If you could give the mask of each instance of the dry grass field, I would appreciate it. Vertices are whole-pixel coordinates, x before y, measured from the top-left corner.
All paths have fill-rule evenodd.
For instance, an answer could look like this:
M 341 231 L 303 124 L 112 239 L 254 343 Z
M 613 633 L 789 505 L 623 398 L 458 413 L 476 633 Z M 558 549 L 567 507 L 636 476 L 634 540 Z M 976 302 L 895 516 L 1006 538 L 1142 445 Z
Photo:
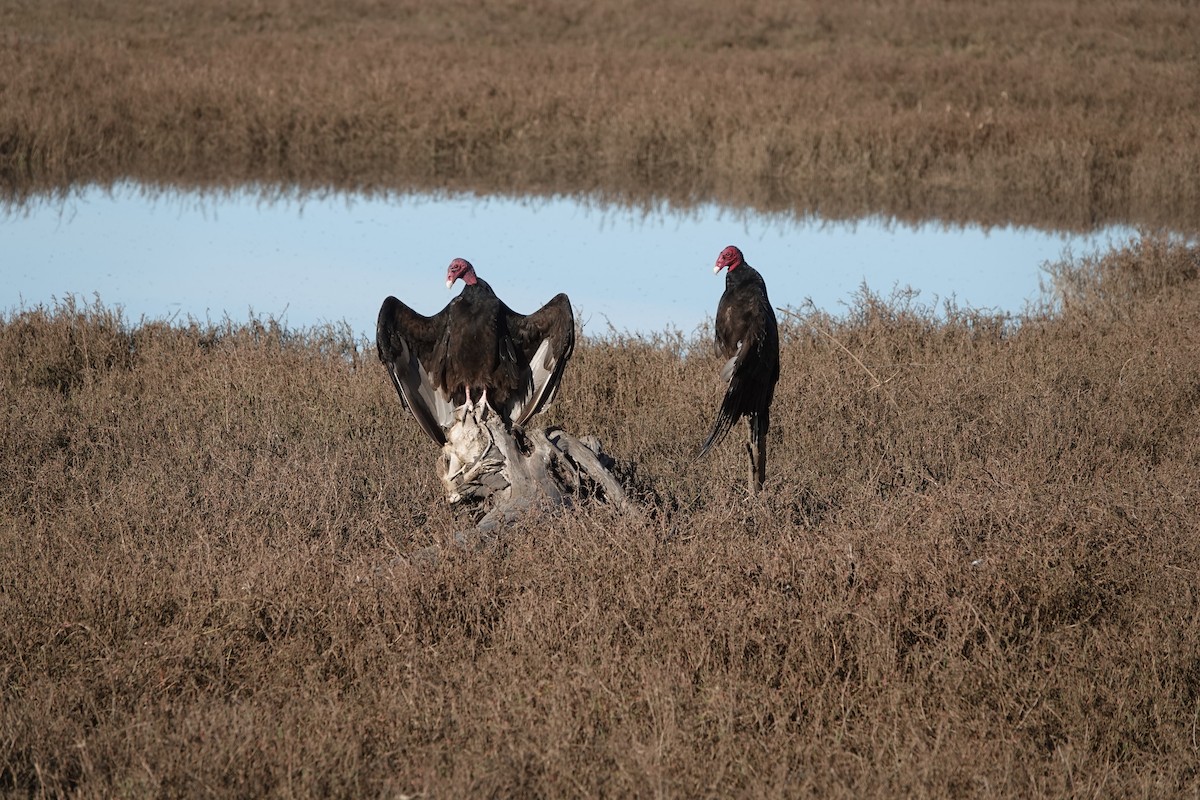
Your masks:
M 269 320 L 171 326 L 72 303 L 9 314 L 0 329 L 0 793 L 7 796 L 550 797 L 638 796 L 1009 797 L 1194 796 L 1200 787 L 1200 325 L 1200 250 L 1150 237 L 1109 254 L 1066 261 L 1050 270 L 1059 292 L 1018 324 L 959 309 L 926 309 L 908 299 L 865 296 L 842 318 L 795 310 L 785 316 L 768 491 L 748 500 L 741 451 L 731 440 L 707 463 L 689 460 L 717 403 L 716 364 L 705 348 L 679 338 L 584 340 L 544 421 L 601 437 L 648 513 L 637 522 L 596 507 L 526 520 L 504 533 L 503 552 L 465 553 L 446 544 L 465 521 L 451 516 L 433 474 L 434 450 L 401 407 L 372 349 L 335 328 L 288 332 Z M 413 562 L 412 553 L 442 545 L 440 562 Z
M 635 202 L 662 197 L 683 205 L 697 200 L 839 218 L 878 214 L 905 220 L 930 219 L 1072 228 L 1122 221 L 1196 234 L 1200 229 L 1200 14 L 1195 3 L 1135 0 L 877 3 L 872 0 L 782 0 L 630 2 L 626 0 L 446 0 L 190 0 L 159 5 L 127 0 L 12 2 L 0 2 L 0 189 L 6 197 L 121 180 L 206 187 L 234 184 L 385 191 L 453 189 L 494 193 L 594 193 Z
M 750 499 L 738 436 L 694 462 L 720 395 L 708 343 L 677 334 L 582 339 L 543 423 L 599 436 L 645 516 L 634 520 L 597 504 L 522 520 L 482 554 L 453 547 L 454 534 L 471 523 L 449 511 L 433 468 L 437 454 L 401 406 L 371 346 L 338 327 L 289 331 L 270 318 L 210 323 L 124 319 L 119 309 L 73 301 L 0 313 L 0 797 L 68 797 L 1197 797 L 1200 784 L 1200 246 L 1156 232 L 1200 233 L 1200 16 L 1195 3 L 1133 0 L 997 2 L 506 0 L 0 1 L 0 202 L 121 181 L 171 187 L 575 194 L 823 214 L 1081 229 L 1118 221 L 1145 226 L 1138 241 L 1050 266 L 1046 302 L 1018 320 L 865 293 L 843 316 L 785 309 L 766 492 Z

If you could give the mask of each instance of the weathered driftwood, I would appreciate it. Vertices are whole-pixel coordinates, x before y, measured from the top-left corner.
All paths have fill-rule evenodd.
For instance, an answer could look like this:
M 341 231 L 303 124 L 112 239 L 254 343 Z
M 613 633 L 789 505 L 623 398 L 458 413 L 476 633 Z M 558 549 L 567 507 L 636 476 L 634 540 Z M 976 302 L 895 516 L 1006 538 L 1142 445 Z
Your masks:
M 437 469 L 452 506 L 473 509 L 488 508 L 473 530 L 460 532 L 455 541 L 467 549 L 483 549 L 493 542 L 498 529 L 532 510 L 548 510 L 572 505 L 576 500 L 591 497 L 602 499 L 622 510 L 637 513 L 627 499 L 620 483 L 609 470 L 612 461 L 604 455 L 596 437 L 575 438 L 560 428 L 528 429 L 509 425 L 503 417 L 495 413 L 484 402 L 457 408 Z

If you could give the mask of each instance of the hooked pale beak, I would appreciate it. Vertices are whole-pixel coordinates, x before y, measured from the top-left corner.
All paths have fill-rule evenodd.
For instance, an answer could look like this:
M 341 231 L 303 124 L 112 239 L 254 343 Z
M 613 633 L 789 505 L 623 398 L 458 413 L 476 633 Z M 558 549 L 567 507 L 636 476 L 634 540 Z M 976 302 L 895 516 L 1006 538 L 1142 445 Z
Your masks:
M 447 290 L 452 289 L 454 283 L 454 279 L 447 279 L 446 284 L 446 288 L 449 289 Z
M 713 269 L 714 274 L 719 274 L 722 268 L 721 265 L 715 265 Z

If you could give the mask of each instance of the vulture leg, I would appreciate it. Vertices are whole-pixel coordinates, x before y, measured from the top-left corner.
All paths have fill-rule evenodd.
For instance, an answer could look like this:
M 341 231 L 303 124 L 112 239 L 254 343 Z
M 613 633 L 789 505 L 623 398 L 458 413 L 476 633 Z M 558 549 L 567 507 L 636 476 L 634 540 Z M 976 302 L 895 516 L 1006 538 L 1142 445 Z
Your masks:
M 753 494 L 761 490 L 765 481 L 767 456 L 767 431 L 769 422 L 766 413 L 760 412 L 749 417 L 749 432 L 748 451 L 750 460 L 749 475 L 749 491 Z
M 760 440 L 750 440 L 749 447 L 751 460 L 749 486 L 751 493 L 756 493 L 762 490 L 766 475 L 767 444 L 765 438 Z
M 746 445 L 749 458 L 748 483 L 748 489 L 751 494 L 756 494 L 761 487 L 761 483 L 757 468 L 758 458 L 756 443 L 752 435 Z
M 478 402 L 472 398 L 472 387 L 468 384 L 464 386 L 466 397 L 466 405 L 470 413 L 478 415 Z

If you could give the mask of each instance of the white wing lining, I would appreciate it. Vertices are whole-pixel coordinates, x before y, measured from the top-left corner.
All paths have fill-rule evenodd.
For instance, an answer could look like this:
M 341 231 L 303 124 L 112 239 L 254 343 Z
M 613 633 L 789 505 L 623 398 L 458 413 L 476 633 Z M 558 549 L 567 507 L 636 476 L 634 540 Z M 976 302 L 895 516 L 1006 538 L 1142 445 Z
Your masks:
M 551 385 L 556 362 L 547 363 L 550 349 L 550 339 L 546 338 L 541 343 L 528 364 L 530 378 L 523 393 L 512 401 L 509 417 L 515 424 L 523 425 L 532 414 L 532 410 L 540 405 L 544 395 L 552 394 L 555 387 Z
M 407 367 L 401 375 L 398 369 L 393 368 L 393 376 L 404 400 L 427 434 L 436 440 L 445 441 L 444 431 L 454 424 L 454 408 L 451 398 L 436 387 L 431 377 L 415 355 L 403 336 L 397 336 L 400 346 L 400 361 Z M 430 429 L 431 424 L 441 429 L 437 431 Z
M 735 355 L 727 360 L 723 366 L 720 373 L 720 377 L 723 382 L 727 384 L 731 382 L 733 376 L 737 365 L 737 360 L 743 346 L 743 342 L 739 342 Z

